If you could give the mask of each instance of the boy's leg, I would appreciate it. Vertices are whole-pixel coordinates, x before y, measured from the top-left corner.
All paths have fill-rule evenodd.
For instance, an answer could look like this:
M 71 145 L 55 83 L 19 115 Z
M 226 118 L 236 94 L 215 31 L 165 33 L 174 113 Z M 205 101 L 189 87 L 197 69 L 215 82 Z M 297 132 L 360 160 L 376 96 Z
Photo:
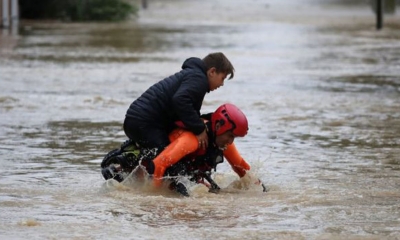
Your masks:
M 170 143 L 168 135 L 167 130 L 157 128 L 149 126 L 144 123 L 131 118 L 126 118 L 124 122 L 124 130 L 129 139 L 131 139 L 140 145 L 141 149 L 141 155 L 140 159 L 142 163 L 142 165 L 146 166 L 148 173 L 153 174 L 154 168 L 153 159 L 161 153 Z
M 157 155 L 170 143 L 167 130 L 148 125 L 145 123 L 135 120 L 131 118 L 126 118 L 124 122 L 124 129 L 125 133 L 129 139 L 131 139 L 136 142 L 142 147 L 150 149 L 157 149 Z

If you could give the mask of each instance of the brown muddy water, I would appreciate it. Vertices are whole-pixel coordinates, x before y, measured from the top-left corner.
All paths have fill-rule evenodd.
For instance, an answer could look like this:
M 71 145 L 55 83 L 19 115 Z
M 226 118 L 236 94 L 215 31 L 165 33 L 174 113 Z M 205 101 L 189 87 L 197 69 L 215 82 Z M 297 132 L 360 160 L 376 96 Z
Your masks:
M 331 1 L 323 5 L 315 1 L 227 1 L 176 0 L 172 1 L 150 1 L 149 9 L 140 12 L 140 17 L 123 24 L 24 22 L 14 31 L 3 30 L 0 36 L 0 239 L 400 239 L 400 19 L 398 14 L 385 17 L 385 28 L 380 31 L 375 31 L 375 19 L 370 7 L 363 3 L 348 5 Z M 236 69 L 235 78 L 206 96 L 202 112 L 211 112 L 223 102 L 236 103 L 247 115 L 251 126 L 247 138 L 235 140 L 243 156 L 252 166 L 252 174 L 261 178 L 271 191 L 264 193 L 255 185 L 245 190 L 226 163 L 220 164 L 214 177 L 224 190 L 218 195 L 209 193 L 200 186 L 190 185 L 191 197 L 184 198 L 168 191 L 154 190 L 145 183 L 139 183 L 132 179 L 123 185 L 103 181 L 99 165 L 104 154 L 124 141 L 125 137 L 121 127 L 129 103 L 153 83 L 179 70 L 183 61 L 190 56 L 201 56 L 221 50 L 231 59 Z

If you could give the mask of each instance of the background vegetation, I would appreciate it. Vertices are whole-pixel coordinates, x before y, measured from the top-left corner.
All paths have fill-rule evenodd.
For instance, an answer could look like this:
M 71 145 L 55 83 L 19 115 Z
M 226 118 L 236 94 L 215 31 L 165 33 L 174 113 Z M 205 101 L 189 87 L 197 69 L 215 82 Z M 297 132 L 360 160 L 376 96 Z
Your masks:
M 65 21 L 120 21 L 125 20 L 130 16 L 137 13 L 138 9 L 137 7 L 123 0 L 46 0 L 20 0 L 20 13 L 22 19 L 53 19 Z

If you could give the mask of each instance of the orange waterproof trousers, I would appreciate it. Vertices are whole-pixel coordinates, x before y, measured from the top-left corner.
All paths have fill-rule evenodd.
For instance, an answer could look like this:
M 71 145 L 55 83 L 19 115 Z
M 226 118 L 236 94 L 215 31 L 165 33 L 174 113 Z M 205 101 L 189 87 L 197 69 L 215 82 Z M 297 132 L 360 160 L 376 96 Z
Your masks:
M 162 178 L 167 168 L 171 166 L 176 163 L 184 157 L 188 155 L 197 151 L 199 147 L 199 144 L 196 136 L 192 132 L 182 129 L 176 129 L 170 133 L 169 137 L 171 142 L 153 161 L 154 165 L 154 182 L 155 186 L 160 186 L 162 182 Z M 233 143 L 227 146 L 227 148 L 224 152 L 224 156 L 237 174 L 242 178 L 246 173 L 246 171 L 250 170 L 250 166 L 241 156 Z

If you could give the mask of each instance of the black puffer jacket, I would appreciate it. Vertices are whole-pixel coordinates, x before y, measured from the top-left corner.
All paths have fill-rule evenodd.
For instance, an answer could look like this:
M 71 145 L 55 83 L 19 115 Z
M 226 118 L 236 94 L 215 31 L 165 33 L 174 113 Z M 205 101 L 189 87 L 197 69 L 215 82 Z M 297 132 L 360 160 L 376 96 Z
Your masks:
M 127 112 L 126 117 L 135 119 L 144 123 L 150 127 L 164 128 L 168 131 L 172 130 L 175 121 L 180 120 L 184 123 L 185 127 L 197 135 L 205 130 L 204 122 L 200 118 L 200 111 L 205 94 L 210 91 L 207 75 L 206 68 L 202 60 L 198 58 L 189 58 L 183 63 L 181 71 L 156 83 L 147 90 L 131 104 Z

